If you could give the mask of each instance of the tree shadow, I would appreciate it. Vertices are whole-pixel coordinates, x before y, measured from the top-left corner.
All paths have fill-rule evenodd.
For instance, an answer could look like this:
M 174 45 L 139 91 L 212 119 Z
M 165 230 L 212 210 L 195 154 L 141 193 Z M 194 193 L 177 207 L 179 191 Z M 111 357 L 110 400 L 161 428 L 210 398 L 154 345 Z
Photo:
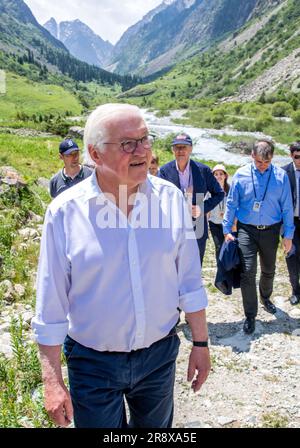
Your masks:
M 277 310 L 273 320 L 267 321 L 261 320 L 260 318 L 256 319 L 256 327 L 254 333 L 250 335 L 246 335 L 243 331 L 243 327 L 244 319 L 237 321 L 221 323 L 212 323 L 208 322 L 208 329 L 210 340 L 210 345 L 215 346 L 230 346 L 235 353 L 249 352 L 251 348 L 251 343 L 256 340 L 265 335 L 276 334 L 287 334 L 289 335 L 296 334 L 300 337 L 300 318 L 294 318 L 277 306 Z M 178 330 L 183 332 L 184 336 L 188 341 L 192 341 L 191 329 L 187 323 L 182 323 L 178 326 Z

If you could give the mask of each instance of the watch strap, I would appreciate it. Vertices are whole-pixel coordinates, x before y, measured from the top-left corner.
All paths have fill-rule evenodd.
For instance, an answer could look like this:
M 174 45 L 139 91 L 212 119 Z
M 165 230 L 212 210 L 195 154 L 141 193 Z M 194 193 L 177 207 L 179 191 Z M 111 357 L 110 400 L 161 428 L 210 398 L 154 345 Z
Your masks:
M 193 341 L 193 346 L 200 347 L 208 347 L 208 341 Z

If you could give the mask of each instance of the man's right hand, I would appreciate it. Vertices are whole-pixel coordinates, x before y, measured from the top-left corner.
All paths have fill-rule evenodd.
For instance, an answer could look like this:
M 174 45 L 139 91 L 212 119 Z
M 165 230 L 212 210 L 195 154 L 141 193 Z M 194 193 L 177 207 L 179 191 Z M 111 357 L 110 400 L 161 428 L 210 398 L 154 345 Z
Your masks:
M 235 239 L 235 237 L 230 233 L 226 234 L 224 234 L 224 238 L 226 242 L 229 241 L 234 241 Z
M 73 416 L 73 408 L 70 394 L 63 381 L 61 365 L 61 345 L 53 346 L 48 346 L 39 344 L 40 359 L 41 363 L 44 388 L 44 398 L 45 408 L 49 416 L 55 424 L 62 427 L 66 427 L 71 423 Z
M 63 427 L 67 427 L 71 422 L 73 418 L 73 408 L 70 394 L 68 390 L 64 384 L 56 383 L 45 384 L 45 392 L 44 396 L 45 408 L 49 416 L 54 423 L 58 426 Z

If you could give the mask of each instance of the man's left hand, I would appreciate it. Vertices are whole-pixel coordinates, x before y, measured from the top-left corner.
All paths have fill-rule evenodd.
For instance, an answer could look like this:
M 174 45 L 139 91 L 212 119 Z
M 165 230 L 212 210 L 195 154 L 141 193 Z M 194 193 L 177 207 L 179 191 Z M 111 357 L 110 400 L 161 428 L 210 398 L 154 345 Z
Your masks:
M 197 205 L 192 205 L 191 213 L 193 218 L 195 219 L 199 218 L 201 214 L 201 210 L 199 206 Z
M 194 346 L 192 349 L 189 360 L 188 371 L 188 378 L 187 376 L 188 381 L 192 381 L 192 388 L 195 392 L 199 391 L 202 385 L 206 380 L 209 374 L 211 367 L 209 348 L 197 347 Z M 194 378 L 196 373 L 196 378 Z
M 291 251 L 292 245 L 292 239 L 285 238 L 284 237 L 282 242 L 284 251 L 286 254 Z

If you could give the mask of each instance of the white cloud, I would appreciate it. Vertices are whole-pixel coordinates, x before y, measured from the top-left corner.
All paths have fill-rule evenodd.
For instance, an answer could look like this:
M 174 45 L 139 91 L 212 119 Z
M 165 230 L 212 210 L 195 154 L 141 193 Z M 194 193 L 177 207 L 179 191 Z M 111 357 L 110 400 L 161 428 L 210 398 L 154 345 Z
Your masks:
M 134 24 L 142 18 L 146 13 L 160 4 L 163 0 L 85 0 L 85 3 L 80 0 L 45 0 L 23 0 L 29 6 L 39 23 L 44 24 L 50 17 L 54 17 L 57 22 L 68 20 L 72 20 L 79 19 L 86 24 L 105 40 L 115 43 L 127 29 L 130 26 Z

